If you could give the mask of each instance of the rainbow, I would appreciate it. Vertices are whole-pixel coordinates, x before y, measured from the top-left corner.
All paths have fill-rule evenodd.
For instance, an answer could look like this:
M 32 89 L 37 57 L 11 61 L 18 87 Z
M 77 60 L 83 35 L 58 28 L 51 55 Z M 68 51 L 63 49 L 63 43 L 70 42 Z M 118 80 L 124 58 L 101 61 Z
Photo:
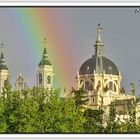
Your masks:
M 17 7 L 12 9 L 12 13 L 11 11 L 10 13 L 14 19 L 16 25 L 18 30 L 16 31 L 21 33 L 23 38 L 26 43 L 25 42 L 25 47 L 28 47 L 29 51 L 31 55 L 30 59 L 32 59 L 34 63 L 38 64 L 38 60 L 42 59 L 41 58 L 41 54 L 43 49 L 42 41 L 43 43 L 43 39 L 46 35 L 47 40 L 47 44 L 50 61 L 52 62 L 56 79 L 55 78 L 56 82 L 60 84 L 62 88 L 67 87 L 65 88 L 70 88 L 74 86 L 73 82 L 76 78 L 71 76 L 71 75 L 74 65 L 75 65 L 71 58 L 71 47 L 73 45 L 71 39 L 67 38 L 64 33 L 63 24 L 62 24 L 57 16 L 57 14 L 53 9 L 52 7 L 47 7 L 49 8 L 43 7 Z M 76 71 L 75 74 L 76 76 Z

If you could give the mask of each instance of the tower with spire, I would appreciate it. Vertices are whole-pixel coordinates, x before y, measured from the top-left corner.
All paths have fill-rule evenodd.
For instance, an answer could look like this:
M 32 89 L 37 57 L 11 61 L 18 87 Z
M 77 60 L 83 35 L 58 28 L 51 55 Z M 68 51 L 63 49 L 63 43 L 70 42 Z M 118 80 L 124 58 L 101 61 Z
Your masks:
M 39 64 L 38 63 L 37 74 L 37 87 L 51 89 L 53 86 L 53 68 L 50 61 L 49 60 L 47 50 L 46 42 L 46 38 L 44 38 L 44 43 L 43 41 L 44 46 L 44 50 L 42 56 L 42 58 Z
M 8 82 L 9 84 L 9 70 L 6 64 L 3 51 L 3 44 L 2 42 L 1 46 L 0 50 L 1 48 L 0 55 L 0 93 L 2 93 L 4 85 L 5 86 Z

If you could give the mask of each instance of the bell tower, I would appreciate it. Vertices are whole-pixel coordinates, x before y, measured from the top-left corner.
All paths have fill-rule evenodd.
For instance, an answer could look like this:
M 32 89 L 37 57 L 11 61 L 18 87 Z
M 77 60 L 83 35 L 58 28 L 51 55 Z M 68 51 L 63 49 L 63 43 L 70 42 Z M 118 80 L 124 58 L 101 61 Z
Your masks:
M 37 87 L 51 89 L 53 86 L 53 68 L 49 60 L 47 51 L 46 42 L 46 38 L 44 38 L 44 43 L 43 41 L 44 47 L 44 48 L 41 61 L 40 62 L 38 65 L 37 72 Z
M 0 51 L 1 49 L 0 54 L 0 93 L 2 93 L 4 85 L 5 86 L 8 82 L 9 84 L 9 71 L 5 61 L 3 50 L 3 42 L 1 45 Z

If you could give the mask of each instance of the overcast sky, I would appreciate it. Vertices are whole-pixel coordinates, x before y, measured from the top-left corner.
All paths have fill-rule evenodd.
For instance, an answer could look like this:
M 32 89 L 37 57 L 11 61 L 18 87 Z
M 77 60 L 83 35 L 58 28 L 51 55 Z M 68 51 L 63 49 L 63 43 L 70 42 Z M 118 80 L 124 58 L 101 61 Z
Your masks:
M 138 87 L 139 82 L 140 78 L 140 12 L 135 13 L 135 7 L 127 8 L 117 8 L 81 7 L 77 8 L 64 7 L 66 8 L 59 7 L 50 9 L 55 13 L 55 17 L 59 20 L 59 24 L 63 24 L 63 33 L 62 35 L 70 37 L 73 42 L 73 46 L 71 46 L 71 50 L 69 55 L 74 63 L 74 67 L 69 77 L 72 79 L 70 79 L 75 85 L 75 75 L 82 63 L 92 56 L 94 53 L 94 49 L 93 44 L 95 43 L 97 34 L 96 29 L 99 22 L 102 26 L 102 39 L 104 43 L 104 55 L 115 63 L 121 73 L 122 77 L 122 84 L 129 92 L 130 88 L 130 83 L 134 82 L 137 88 L 137 94 L 140 93 L 140 87 Z M 11 79 L 12 85 L 15 81 L 16 77 L 19 72 L 21 72 L 25 75 L 28 85 L 31 86 L 35 85 L 36 81 L 36 76 L 35 78 L 36 71 L 36 67 L 41 58 L 42 49 L 40 52 L 40 56 L 36 56 L 38 61 L 36 63 L 28 58 L 32 58 L 30 52 L 27 47 L 21 47 L 25 45 L 25 40 L 21 38 L 23 37 L 21 31 L 21 35 L 14 31 L 16 30 L 15 24 L 18 25 L 18 17 L 15 23 L 14 23 L 13 19 L 9 13 L 13 12 L 17 7 L 9 9 L 10 8 L 0 8 L 0 42 L 3 42 L 5 44 L 4 51 L 6 59 L 7 64 L 10 70 L 11 75 Z M 21 20 L 19 17 L 19 22 Z

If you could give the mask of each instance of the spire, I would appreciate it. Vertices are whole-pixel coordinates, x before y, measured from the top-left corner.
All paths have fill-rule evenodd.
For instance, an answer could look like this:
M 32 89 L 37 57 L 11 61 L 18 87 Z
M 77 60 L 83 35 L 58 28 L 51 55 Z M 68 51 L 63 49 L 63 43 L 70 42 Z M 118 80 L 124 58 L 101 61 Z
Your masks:
M 101 24 L 98 24 L 97 31 L 97 39 L 94 46 L 95 46 L 95 50 L 96 64 L 96 70 L 95 68 L 96 73 L 102 73 L 103 71 L 103 64 L 102 60 L 103 52 L 103 45 L 104 47 L 101 37 L 101 30 L 102 32 Z
M 4 70 L 8 70 L 8 68 L 6 64 L 4 56 L 3 49 L 4 44 L 2 43 L 1 42 L 0 53 L 1 51 L 0 58 L 0 70 L 3 69 Z
M 45 36 L 43 43 L 44 48 L 42 56 L 42 60 L 40 61 L 39 66 L 44 65 L 42 66 L 47 65 L 51 65 L 51 64 L 48 58 L 47 47 L 46 43 L 47 44 L 46 42 L 47 40 Z
M 94 46 L 95 46 L 95 55 L 98 56 L 102 56 L 103 54 L 103 47 L 104 45 L 101 38 L 101 30 L 102 32 L 101 24 L 98 24 L 97 31 L 97 39 Z
M 102 30 L 101 25 L 99 22 L 97 29 L 98 34 L 97 37 L 97 41 L 95 42 L 101 42 L 101 34 L 100 34 Z
M 47 43 L 46 42 L 47 40 L 45 36 L 43 43 L 44 48 L 43 55 L 47 55 L 47 44 L 46 46 Z
M 45 49 L 46 48 L 46 44 L 47 40 L 45 36 L 43 43 Z

